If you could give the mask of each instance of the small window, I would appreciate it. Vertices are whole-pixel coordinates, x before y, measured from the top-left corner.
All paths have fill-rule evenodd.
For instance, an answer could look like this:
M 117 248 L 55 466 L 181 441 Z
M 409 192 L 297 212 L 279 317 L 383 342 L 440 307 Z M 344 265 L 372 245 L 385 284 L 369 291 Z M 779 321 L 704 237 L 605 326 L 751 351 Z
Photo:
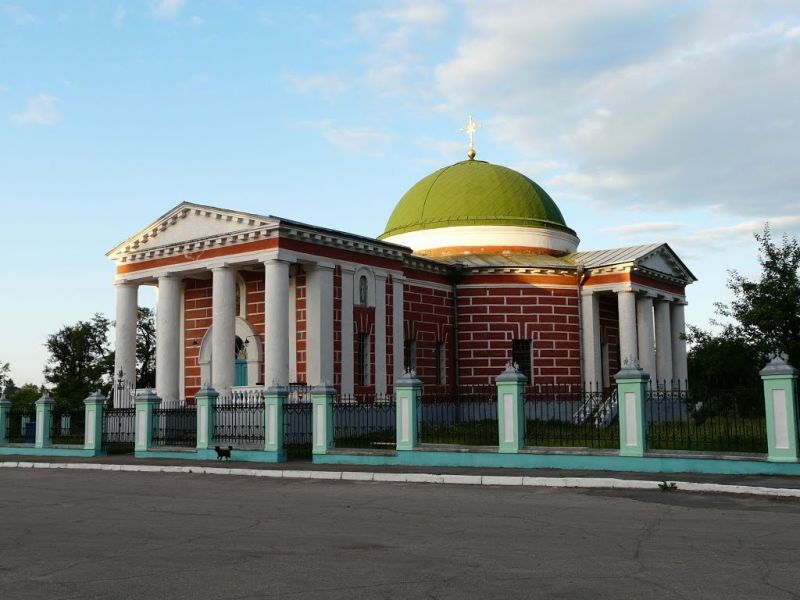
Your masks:
M 366 276 L 362 275 L 359 280 L 359 304 L 362 306 L 366 306 L 368 301 L 368 282 Z
M 416 371 L 416 344 L 415 340 L 404 340 L 404 369 L 407 371 L 412 370 Z
M 358 334 L 358 354 L 357 375 L 358 385 L 362 386 L 366 386 L 370 384 L 370 366 L 369 361 L 370 357 L 369 338 L 369 334 Z
M 445 385 L 446 364 L 445 359 L 445 346 L 444 342 L 436 342 L 436 385 Z
M 532 384 L 531 365 L 531 340 L 527 339 L 518 339 L 512 341 L 512 362 L 516 364 L 519 370 L 526 376 L 528 384 Z

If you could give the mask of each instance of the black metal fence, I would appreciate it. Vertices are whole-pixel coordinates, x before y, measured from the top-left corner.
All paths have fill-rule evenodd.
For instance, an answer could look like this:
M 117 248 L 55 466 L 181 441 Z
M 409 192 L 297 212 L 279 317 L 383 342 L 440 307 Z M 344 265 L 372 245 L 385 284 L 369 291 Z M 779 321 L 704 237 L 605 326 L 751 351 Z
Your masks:
M 333 439 L 334 447 L 341 448 L 361 448 L 393 450 L 396 444 L 396 434 L 395 430 L 396 416 L 395 402 L 391 396 L 370 394 L 366 395 L 342 396 L 338 397 L 332 408 L 333 416 Z
M 156 447 L 160 446 L 185 447 L 196 447 L 196 436 L 197 430 L 196 407 L 192 406 L 171 408 L 157 408 L 153 410 L 152 437 L 152 445 Z
M 491 387 L 463 388 L 454 394 L 423 394 L 419 403 L 419 443 L 498 446 L 497 397 L 496 387 Z
M 242 448 L 253 447 L 263 448 L 265 440 L 265 426 L 264 405 L 263 401 L 257 404 L 227 403 L 216 404 L 212 410 L 213 426 L 213 442 Z
M 85 410 L 83 407 L 79 408 L 71 408 L 54 406 L 49 425 L 50 431 L 51 443 L 55 445 L 83 445 L 85 436 Z
M 524 405 L 526 446 L 562 447 L 611 448 L 619 448 L 618 405 L 616 388 L 604 390 L 600 387 L 590 387 L 584 390 L 580 385 L 564 384 L 534 385 L 526 388 Z
M 288 459 L 310 458 L 312 454 L 312 414 L 313 406 L 311 402 L 289 402 L 283 404 L 284 440 L 284 446 Z
M 647 393 L 646 404 L 648 445 L 650 449 L 726 452 L 767 452 L 766 421 L 762 382 L 754 381 L 726 385 L 697 383 L 690 388 L 685 385 L 652 383 Z
M 135 407 L 128 407 L 126 408 L 106 408 L 103 413 L 102 450 L 109 454 L 124 454 L 133 452 L 135 443 Z
M 8 412 L 6 424 L 6 438 L 9 443 L 26 443 L 31 444 L 35 443 L 35 420 L 36 416 L 34 408 L 19 408 L 11 407 Z

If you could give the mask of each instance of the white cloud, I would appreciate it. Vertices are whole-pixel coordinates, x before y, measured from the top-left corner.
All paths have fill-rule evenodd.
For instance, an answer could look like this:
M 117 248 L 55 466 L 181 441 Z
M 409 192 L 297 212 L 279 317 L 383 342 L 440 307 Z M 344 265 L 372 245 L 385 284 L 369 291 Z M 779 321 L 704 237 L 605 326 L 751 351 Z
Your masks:
M 162 19 L 174 19 L 178 17 L 186 4 L 186 0 L 159 0 L 156 2 L 151 4 L 151 13 L 155 18 Z
M 20 125 L 52 125 L 61 120 L 62 115 L 58 108 L 58 98 L 45 94 L 39 94 L 29 100 L 25 110 L 22 112 L 11 116 L 12 121 Z
M 619 239 L 624 240 L 648 238 L 657 233 L 668 232 L 672 234 L 684 227 L 680 223 L 661 221 L 656 222 L 645 222 L 621 225 L 607 228 L 600 229 L 600 233 L 607 233 L 615 236 Z
M 335 125 L 329 118 L 318 121 L 310 121 L 302 124 L 318 130 L 323 138 L 330 144 L 343 151 L 363 154 L 368 153 L 380 153 L 384 151 L 392 139 L 391 135 L 383 130 L 367 127 L 344 127 Z
M 28 25 L 37 23 L 39 21 L 38 17 L 19 6 L 14 4 L 5 3 L 0 5 L 0 9 L 5 14 L 17 25 Z
M 296 91 L 303 93 L 318 93 L 327 98 L 335 96 L 347 91 L 350 87 L 350 83 L 341 76 L 333 74 L 316 74 L 304 75 L 288 74 L 283 77 Z
M 114 12 L 112 19 L 112 25 L 116 28 L 120 28 L 123 26 L 126 16 L 126 12 L 124 7 L 122 4 L 118 4 Z
M 437 99 L 458 113 L 475 107 L 492 116 L 488 123 L 492 138 L 511 145 L 524 155 L 558 159 L 566 167 L 553 175 L 549 184 L 591 197 L 602 204 L 666 209 L 717 204 L 728 214 L 753 215 L 765 210 L 800 212 L 800 171 L 794 164 L 800 152 L 800 88 L 796 81 L 800 66 L 800 44 L 796 44 L 800 6 L 736 4 L 736 11 L 721 1 L 686 6 L 680 11 L 669 1 L 596 3 L 588 0 L 559 4 L 526 0 L 466 3 L 466 28 L 452 56 L 434 67 Z

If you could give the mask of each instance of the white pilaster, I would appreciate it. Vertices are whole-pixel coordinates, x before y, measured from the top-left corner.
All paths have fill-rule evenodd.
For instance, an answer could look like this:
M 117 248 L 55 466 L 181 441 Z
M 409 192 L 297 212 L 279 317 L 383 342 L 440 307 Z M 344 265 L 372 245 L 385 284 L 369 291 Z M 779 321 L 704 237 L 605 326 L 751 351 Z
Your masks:
M 354 337 L 353 330 L 354 282 L 354 269 L 347 267 L 341 267 L 342 294 L 341 325 L 341 394 L 352 395 L 354 392 Z
M 653 304 L 653 298 L 649 296 L 639 296 L 637 299 L 637 321 L 638 347 L 640 366 L 645 373 L 654 376 L 656 367 L 655 348 Z
M 398 379 L 404 375 L 404 304 L 403 277 L 395 274 L 392 278 L 393 307 L 392 311 L 393 361 L 393 390 Z
M 617 293 L 619 322 L 620 344 L 620 354 L 623 365 L 619 365 L 624 367 L 626 359 L 631 364 L 638 359 L 638 343 L 636 327 L 636 297 L 634 293 L 630 291 L 621 291 Z
M 312 385 L 332 385 L 333 381 L 333 266 L 328 264 L 316 264 L 307 268 L 306 285 L 306 301 L 307 313 L 306 317 L 307 331 L 306 339 L 307 371 L 307 382 Z
M 382 273 L 375 273 L 375 392 L 378 394 L 385 394 L 387 390 L 386 349 L 386 275 Z
M 212 387 L 221 392 L 228 390 L 235 385 L 235 352 L 236 274 L 232 267 L 217 267 L 212 269 L 213 280 L 212 289 Z
M 287 316 L 289 327 L 289 378 L 290 382 L 298 382 L 297 371 L 297 307 L 296 294 L 297 290 L 296 283 L 296 276 L 290 276 L 289 283 L 289 290 L 288 311 Z
M 166 407 L 177 406 L 179 399 L 180 375 L 180 345 L 182 282 L 178 277 L 166 275 L 158 277 L 158 298 L 156 312 L 156 393 L 162 400 L 162 405 Z
M 602 371 L 601 338 L 599 307 L 599 298 L 598 294 L 590 292 L 582 292 L 581 303 L 582 335 L 583 367 L 583 384 L 588 388 L 602 385 L 603 379 Z
M 264 381 L 267 386 L 287 386 L 289 382 L 289 308 L 289 263 L 278 259 L 269 259 L 264 262 L 265 268 L 265 376 Z
M 114 373 L 115 379 L 122 370 L 122 378 L 132 385 L 136 383 L 136 339 L 138 312 L 138 284 L 128 283 L 117 283 L 115 342 L 115 369 Z
M 655 308 L 655 329 L 656 351 L 656 377 L 659 382 L 666 382 L 667 386 L 671 386 L 673 372 L 672 357 L 672 349 L 669 302 L 667 300 L 659 299 L 654 302 Z
M 673 381 L 678 384 L 685 385 L 688 378 L 687 357 L 685 334 L 685 326 L 684 301 L 677 301 L 670 303 L 670 319 L 672 350 L 673 376 Z

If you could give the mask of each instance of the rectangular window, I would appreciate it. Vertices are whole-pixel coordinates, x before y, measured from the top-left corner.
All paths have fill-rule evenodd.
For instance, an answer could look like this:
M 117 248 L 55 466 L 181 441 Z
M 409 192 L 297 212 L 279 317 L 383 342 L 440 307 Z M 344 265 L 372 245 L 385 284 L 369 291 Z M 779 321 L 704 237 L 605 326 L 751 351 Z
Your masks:
M 415 340 L 404 340 L 404 369 L 407 371 L 412 370 L 416 371 L 416 344 Z
M 512 362 L 516 364 L 518 369 L 526 376 L 528 384 L 532 384 L 531 344 L 531 339 L 518 339 L 512 341 Z
M 358 385 L 362 386 L 366 386 L 370 384 L 370 358 L 369 335 L 363 333 L 358 335 L 358 344 L 357 351 L 358 355 L 357 376 Z
M 436 342 L 436 381 L 437 385 L 444 385 L 445 383 L 446 366 L 445 357 L 445 346 L 444 342 Z

